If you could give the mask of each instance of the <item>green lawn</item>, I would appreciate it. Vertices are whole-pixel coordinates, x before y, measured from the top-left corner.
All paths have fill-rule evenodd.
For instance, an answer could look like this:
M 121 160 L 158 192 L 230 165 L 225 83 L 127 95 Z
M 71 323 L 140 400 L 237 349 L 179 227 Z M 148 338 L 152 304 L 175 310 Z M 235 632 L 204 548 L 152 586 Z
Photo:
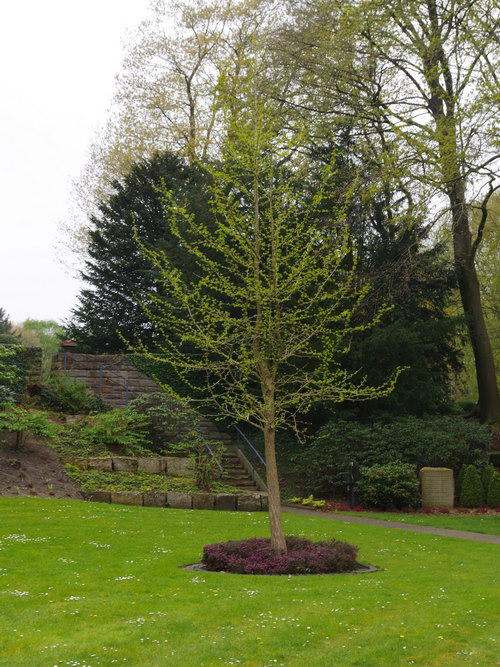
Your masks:
M 402 514 L 377 512 L 345 512 L 346 515 L 357 516 L 389 521 L 395 521 L 410 524 L 422 525 L 450 529 L 476 532 L 494 535 L 500 535 L 500 515 L 494 516 L 468 515 L 461 516 L 444 514 L 440 515 L 410 514 L 406 513 Z
M 205 512 L 95 504 L 73 501 L 30 499 L 0 499 L 0 665 L 44 666 L 129 664 L 134 666 L 167 665 L 190 667 L 224 665 L 312 667 L 359 666 L 495 664 L 498 659 L 498 588 L 494 588 L 498 569 L 498 546 L 310 517 L 288 515 L 284 517 L 286 532 L 316 539 L 339 537 L 360 546 L 360 561 L 377 565 L 382 571 L 373 574 L 282 577 L 267 577 L 189 572 L 179 566 L 199 560 L 203 544 L 226 539 L 267 535 L 267 515 L 260 513 Z

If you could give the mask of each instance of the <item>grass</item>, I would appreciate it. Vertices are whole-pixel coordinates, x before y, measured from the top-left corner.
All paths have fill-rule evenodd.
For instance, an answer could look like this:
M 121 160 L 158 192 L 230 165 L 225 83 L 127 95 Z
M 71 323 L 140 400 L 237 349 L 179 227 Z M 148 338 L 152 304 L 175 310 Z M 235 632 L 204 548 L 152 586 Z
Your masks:
M 497 546 L 429 535 L 293 515 L 284 515 L 285 532 L 317 539 L 337 537 L 360 546 L 360 560 L 382 568 L 374 574 L 271 577 L 185 571 L 179 566 L 199 561 L 203 544 L 217 541 L 268 535 L 266 513 L 209 512 L 120 506 L 45 499 L 0 499 L 0 621 L 2 629 L 1 665 L 45 666 L 130 664 L 143 666 L 166 665 L 189 667 L 241 664 L 248 667 L 361 665 L 365 666 L 495 664 L 498 654 Z
M 441 528 L 475 532 L 494 535 L 500 535 L 500 515 L 494 516 L 484 516 L 480 515 L 468 516 L 447 515 L 421 514 L 370 512 L 345 512 L 346 515 L 357 516 L 389 521 L 395 521 L 403 523 L 436 527 Z

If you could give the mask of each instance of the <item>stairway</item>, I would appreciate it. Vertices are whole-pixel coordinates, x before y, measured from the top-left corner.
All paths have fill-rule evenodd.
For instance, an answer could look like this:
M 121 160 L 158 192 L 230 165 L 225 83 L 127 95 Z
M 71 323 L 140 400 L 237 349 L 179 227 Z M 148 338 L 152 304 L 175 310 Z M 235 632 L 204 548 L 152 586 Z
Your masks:
M 223 482 L 240 489 L 251 492 L 258 492 L 259 490 L 251 476 L 247 471 L 236 452 L 226 449 L 223 454 L 221 462 L 224 473 Z

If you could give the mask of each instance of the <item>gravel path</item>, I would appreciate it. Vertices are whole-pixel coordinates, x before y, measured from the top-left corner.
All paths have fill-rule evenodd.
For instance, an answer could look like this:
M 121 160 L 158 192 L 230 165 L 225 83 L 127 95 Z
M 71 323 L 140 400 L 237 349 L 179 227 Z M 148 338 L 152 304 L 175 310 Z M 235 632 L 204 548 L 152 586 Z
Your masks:
M 282 506 L 282 512 L 288 513 L 340 521 L 351 523 L 356 523 L 413 532 L 417 532 L 455 538 L 465 539 L 471 541 L 488 543 L 493 544 L 500 544 L 500 536 L 486 534 L 468 531 L 440 528 L 429 526 L 402 523 L 364 517 L 357 517 L 340 514 L 318 512 L 311 510 L 286 506 Z

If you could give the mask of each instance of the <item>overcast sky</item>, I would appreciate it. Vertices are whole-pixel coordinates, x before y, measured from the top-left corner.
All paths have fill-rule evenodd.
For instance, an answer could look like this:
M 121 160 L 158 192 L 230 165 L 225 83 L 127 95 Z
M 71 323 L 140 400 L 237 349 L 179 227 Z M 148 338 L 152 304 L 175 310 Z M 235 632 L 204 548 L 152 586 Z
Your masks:
M 57 257 L 58 223 L 66 218 L 71 207 L 71 182 L 79 176 L 84 164 L 87 150 L 97 128 L 104 123 L 114 86 L 114 76 L 119 72 L 128 30 L 133 30 L 148 13 L 149 0 L 87 0 L 83 3 L 64 0 L 4 0 L 0 5 L 0 66 L 1 70 L 0 137 L 0 307 L 4 308 L 14 323 L 28 318 L 64 320 L 75 304 L 80 285 L 78 281 L 70 276 Z

